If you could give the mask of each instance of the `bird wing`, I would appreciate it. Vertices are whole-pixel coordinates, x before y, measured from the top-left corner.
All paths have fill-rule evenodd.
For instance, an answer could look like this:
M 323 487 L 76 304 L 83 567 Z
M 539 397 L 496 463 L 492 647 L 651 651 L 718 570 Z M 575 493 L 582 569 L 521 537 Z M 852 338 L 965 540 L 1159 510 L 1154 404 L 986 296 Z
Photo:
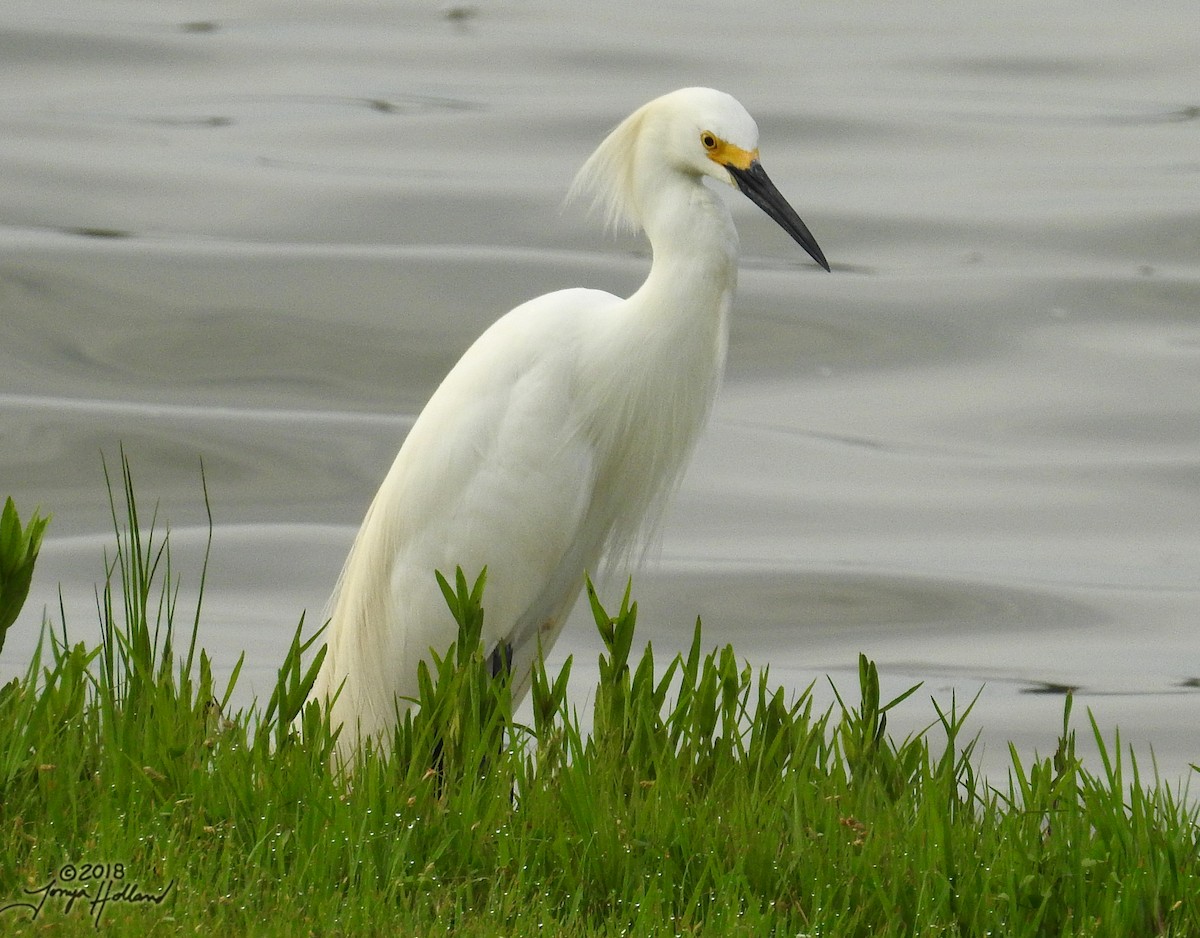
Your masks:
M 448 375 L 419 416 L 369 510 L 346 565 L 333 607 L 324 687 L 327 692 L 347 683 L 334 711 L 361 720 L 360 732 L 367 733 L 392 725 L 395 695 L 415 697 L 417 664 L 432 648 L 440 655 L 456 637 L 455 625 L 436 584 L 435 569 L 450 577 L 459 565 L 470 580 L 486 565 L 484 640 L 488 649 L 503 641 L 512 647 L 517 686 L 522 690 L 538 644 L 548 649 L 582 586 L 582 570 L 595 564 L 607 530 L 591 510 L 596 470 L 595 454 L 583 428 L 576 386 L 582 324 L 618 300 L 600 291 L 572 290 L 549 294 L 514 309 L 482 335 Z

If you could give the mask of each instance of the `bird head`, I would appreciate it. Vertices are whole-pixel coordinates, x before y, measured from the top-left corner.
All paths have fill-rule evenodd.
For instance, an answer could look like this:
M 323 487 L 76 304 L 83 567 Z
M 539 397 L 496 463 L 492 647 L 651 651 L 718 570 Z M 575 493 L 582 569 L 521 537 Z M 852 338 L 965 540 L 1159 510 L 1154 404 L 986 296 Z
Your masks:
M 616 225 L 636 223 L 636 211 L 632 208 L 639 153 L 649 159 L 666 161 L 672 168 L 687 175 L 710 178 L 739 189 L 777 223 L 827 271 L 830 267 L 811 232 L 768 177 L 759 159 L 757 123 L 734 97 L 710 88 L 683 88 L 658 98 L 641 107 L 615 129 L 582 169 L 571 191 L 592 190 L 607 209 L 609 221 Z

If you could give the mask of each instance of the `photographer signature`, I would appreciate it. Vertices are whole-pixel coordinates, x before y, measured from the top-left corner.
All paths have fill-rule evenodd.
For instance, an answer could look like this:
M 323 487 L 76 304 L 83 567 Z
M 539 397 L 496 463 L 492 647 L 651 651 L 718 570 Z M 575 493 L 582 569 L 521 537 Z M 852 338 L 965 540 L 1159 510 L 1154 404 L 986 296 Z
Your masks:
M 125 864 L 83 864 L 82 869 L 68 862 L 42 886 L 22 890 L 27 896 L 36 897 L 36 901 L 10 903 L 0 907 L 0 915 L 13 910 L 26 909 L 31 912 L 31 920 L 35 920 L 52 900 L 63 901 L 62 914 L 69 914 L 76 905 L 87 907 L 96 928 L 100 927 L 104 913 L 111 904 L 148 904 L 161 905 L 176 884 L 173 879 L 159 892 L 143 892 L 135 881 L 125 879 Z

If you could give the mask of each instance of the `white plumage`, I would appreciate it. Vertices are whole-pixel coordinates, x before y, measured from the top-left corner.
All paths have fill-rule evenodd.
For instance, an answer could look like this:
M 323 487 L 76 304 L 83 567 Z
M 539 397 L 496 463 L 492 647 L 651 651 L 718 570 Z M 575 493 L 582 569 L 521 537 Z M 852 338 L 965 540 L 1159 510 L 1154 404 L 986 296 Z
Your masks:
M 510 646 L 517 698 L 527 689 L 534 654 L 551 646 L 590 572 L 604 555 L 627 557 L 645 529 L 655 523 L 677 483 L 711 407 L 725 360 L 728 315 L 736 283 L 738 240 L 728 208 L 702 179 L 736 185 L 786 229 L 825 269 L 829 268 L 812 235 L 771 184 L 757 160 L 758 127 L 736 99 L 712 89 L 692 88 L 665 95 L 643 106 L 613 130 L 580 171 L 571 192 L 592 197 L 611 223 L 644 229 L 654 250 L 650 274 L 641 288 L 626 300 L 598 290 L 570 289 L 538 297 L 505 314 L 468 349 L 422 410 L 367 512 L 332 600 L 327 654 L 311 695 L 319 701 L 334 697 L 332 723 L 343 726 L 338 755 L 346 760 L 367 735 L 387 746 L 399 698 L 416 696 L 417 661 L 450 646 L 456 631 L 433 571 L 451 576 L 457 565 L 472 579 L 486 564 L 484 647 Z

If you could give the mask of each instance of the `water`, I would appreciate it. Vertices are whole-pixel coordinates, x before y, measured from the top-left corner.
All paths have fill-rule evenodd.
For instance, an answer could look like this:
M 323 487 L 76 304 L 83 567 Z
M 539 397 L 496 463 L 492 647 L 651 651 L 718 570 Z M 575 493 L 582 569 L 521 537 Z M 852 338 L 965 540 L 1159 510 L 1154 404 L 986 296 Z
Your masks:
M 226 671 L 245 648 L 242 701 L 265 694 L 301 611 L 317 618 L 366 505 L 418 409 L 465 346 L 497 316 L 533 294 L 575 284 L 628 292 L 647 270 L 643 243 L 611 238 L 560 201 L 576 169 L 610 126 L 649 97 L 691 83 L 732 91 L 759 120 L 764 164 L 818 237 L 835 270 L 825 275 L 747 202 L 730 193 L 745 252 L 726 385 L 655 555 L 635 581 L 645 635 L 661 653 L 686 645 L 698 613 L 711 643 L 725 642 L 793 688 L 830 676 L 849 691 L 859 650 L 878 660 L 888 691 L 927 682 L 891 723 L 902 732 L 932 720 L 927 694 L 963 702 L 984 688 L 971 725 L 982 730 L 986 766 L 1002 768 L 1009 738 L 1026 751 L 1052 752 L 1066 685 L 1101 724 L 1174 779 L 1200 758 L 1200 112 L 1192 3 L 967 3 L 762 4 L 735 18 L 725 3 L 613 4 L 564 12 L 558 4 L 212 3 L 201 11 L 124 1 L 89 7 L 54 0 L 6 5 L 0 38 L 0 493 L 54 513 L 31 604 L 0 659 L 2 677 L 22 671 L 42 607 L 57 610 L 59 583 L 73 635 L 88 634 L 111 527 L 99 456 L 130 455 L 142 501 L 170 522 L 187 595 L 204 539 L 201 460 L 217 524 L 201 640 Z M 552 655 L 576 654 L 577 702 L 584 707 L 599 642 L 578 614 Z

